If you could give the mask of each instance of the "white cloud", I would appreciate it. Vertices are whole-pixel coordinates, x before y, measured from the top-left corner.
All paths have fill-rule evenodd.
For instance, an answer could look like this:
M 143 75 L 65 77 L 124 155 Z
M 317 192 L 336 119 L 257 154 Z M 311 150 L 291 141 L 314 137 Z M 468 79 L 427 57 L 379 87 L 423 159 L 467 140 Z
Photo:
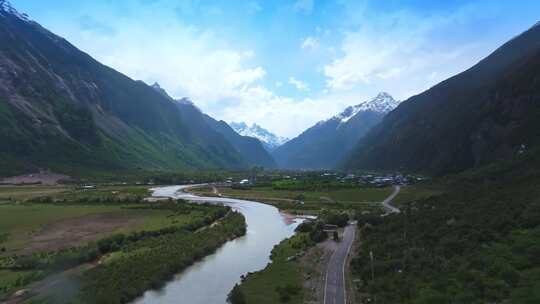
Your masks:
M 289 81 L 288 79 L 289 84 L 290 84 L 296 87 L 298 90 L 303 91 L 307 91 L 309 90 L 309 86 L 308 84 L 293 77 L 289 77 Z
M 139 79 L 149 83 L 158 82 L 173 96 L 177 98 L 189 96 L 204 110 L 212 110 L 221 106 L 222 101 L 238 95 L 238 91 L 254 85 L 266 76 L 266 71 L 262 66 L 250 63 L 257 57 L 252 49 L 239 49 L 231 47 L 234 43 L 222 39 L 210 30 L 197 28 L 183 23 L 171 8 L 170 14 L 157 19 L 147 10 L 143 10 L 134 18 L 117 18 L 105 14 L 102 21 L 114 31 L 114 36 L 101 34 L 95 31 L 80 31 L 75 24 L 63 24 L 62 28 L 66 29 L 62 35 L 103 63 L 110 66 L 135 79 Z M 59 22 L 70 22 L 58 18 Z M 155 33 L 171 33 L 160 35 Z
M 302 42 L 301 47 L 303 49 L 314 50 L 318 48 L 319 44 L 319 40 L 316 38 L 309 36 L 310 37 L 306 37 Z
M 314 0 L 298 0 L 294 3 L 293 7 L 296 11 L 300 11 L 308 14 L 312 12 L 314 5 Z
M 338 52 L 334 53 L 334 59 L 325 65 L 323 71 L 326 78 L 327 89 L 334 92 L 368 92 L 375 93 L 374 90 L 382 90 L 389 91 L 398 98 L 403 99 L 420 92 L 451 76 L 464 70 L 472 65 L 485 55 L 486 46 L 476 41 L 458 42 L 455 38 L 451 43 L 447 43 L 446 35 L 457 32 L 456 25 L 477 20 L 478 10 L 465 6 L 448 15 L 419 16 L 406 10 L 367 14 L 364 6 L 360 6 L 357 10 L 348 9 L 352 16 L 348 19 L 352 20 L 348 30 L 342 31 L 343 39 Z
M 377 77 L 384 79 L 390 78 L 408 69 L 412 68 L 411 59 L 415 60 L 429 54 L 422 54 L 421 49 L 426 34 L 429 29 L 429 23 L 416 22 L 414 27 L 410 27 L 410 20 L 405 20 L 406 16 L 397 15 L 389 20 L 380 21 L 375 26 L 369 25 L 361 26 L 358 30 L 345 33 L 341 49 L 344 55 L 336 59 L 330 64 L 325 66 L 324 72 L 328 79 L 328 85 L 331 89 L 340 90 L 346 90 L 354 88 L 359 83 L 369 84 Z
M 81 24 L 79 17 L 93 14 L 94 6 L 71 19 L 55 16 L 52 29 L 63 29 L 59 33 L 102 62 L 132 77 L 150 83 L 157 81 L 174 97 L 188 96 L 204 111 L 218 119 L 259 123 L 280 135 L 291 137 L 317 122 L 375 95 L 379 91 L 388 91 L 397 98 L 404 99 L 469 66 L 485 53 L 485 48 L 463 43 L 458 46 L 440 48 L 429 39 L 441 29 L 441 24 L 452 24 L 451 17 L 418 18 L 405 12 L 386 12 L 367 21 L 361 9 L 347 9 L 355 17 L 330 30 L 324 27 L 315 28 L 314 37 L 306 37 L 299 45 L 291 45 L 298 51 L 317 49 L 321 59 L 305 62 L 327 81 L 325 87 L 318 87 L 316 80 L 310 85 L 294 77 L 274 82 L 281 75 L 268 75 L 273 70 L 257 61 L 270 55 L 257 54 L 250 48 L 262 52 L 255 46 L 251 46 L 236 36 L 225 37 L 214 33 L 210 25 L 202 28 L 187 24 L 178 15 L 178 4 L 185 10 L 196 10 L 195 2 L 159 1 L 173 5 L 168 9 L 160 7 L 160 19 L 149 9 L 137 10 L 137 14 L 122 11 L 122 18 L 110 12 L 105 4 L 99 3 L 99 24 L 87 22 Z M 296 98 L 281 96 L 274 91 L 283 90 L 288 83 L 310 98 Z M 313 1 L 304 1 L 294 3 L 295 11 L 310 13 L 314 7 Z M 318 39 L 337 41 L 335 49 L 324 46 Z M 256 12 L 260 0 L 248 4 Z M 284 75 L 301 75 L 293 69 Z M 110 36 L 98 32 L 106 27 Z M 80 26 L 87 26 L 87 30 L 80 31 Z
M 269 90 L 261 86 L 253 86 L 240 91 L 234 102 L 231 106 L 224 108 L 220 113 L 211 113 L 226 121 L 244 121 L 249 124 L 254 123 L 259 124 L 280 135 L 292 138 L 313 125 L 318 121 L 326 119 L 335 114 L 339 113 L 347 106 L 352 104 L 348 98 L 339 98 L 335 96 L 329 96 L 310 98 L 296 99 L 277 95 Z

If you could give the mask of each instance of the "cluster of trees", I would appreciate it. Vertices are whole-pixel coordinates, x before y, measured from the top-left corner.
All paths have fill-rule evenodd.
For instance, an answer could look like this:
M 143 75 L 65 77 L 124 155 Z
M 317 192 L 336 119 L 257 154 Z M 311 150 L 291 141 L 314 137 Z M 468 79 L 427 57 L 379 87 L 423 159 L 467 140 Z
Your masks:
M 128 234 L 115 234 L 104 238 L 94 243 L 90 243 L 84 246 L 46 252 L 38 252 L 27 255 L 13 255 L 0 258 L 0 269 L 21 272 L 20 278 L 0 285 L 0 291 L 6 292 L 15 288 L 22 287 L 34 280 L 40 279 L 50 274 L 77 266 L 84 263 L 94 261 L 105 254 L 115 252 L 122 252 L 128 248 L 138 247 L 145 242 L 154 242 L 151 240 L 166 240 L 173 242 L 177 240 L 172 235 L 189 235 L 193 236 L 195 231 L 225 217 L 232 210 L 228 207 L 205 204 L 190 204 L 180 200 L 175 202 L 171 201 L 143 205 L 141 204 L 131 208 L 141 209 L 164 210 L 172 211 L 172 215 L 179 214 L 194 214 L 190 221 L 181 225 L 174 225 L 157 230 L 139 231 Z M 226 238 L 237 236 L 245 233 L 245 225 L 241 215 L 231 213 L 230 217 L 225 220 L 227 224 L 215 226 L 221 227 Z M 211 240 L 209 247 L 221 242 L 220 238 L 219 241 Z M 215 239 L 219 239 L 216 232 Z
M 301 223 L 296 229 L 297 232 L 302 233 L 306 233 L 309 237 L 310 240 L 315 243 L 321 242 L 327 239 L 328 235 L 327 234 L 324 230 L 324 223 L 320 221 L 308 221 Z
M 324 210 L 320 213 L 320 217 L 326 224 L 335 225 L 342 228 L 343 227 L 347 226 L 349 219 L 349 215 L 345 212 L 332 211 L 328 210 Z
M 526 161 L 519 161 L 465 173 L 453 178 L 442 179 L 449 189 L 446 194 L 407 204 L 399 215 L 390 215 L 383 219 L 368 215 L 357 215 L 360 225 L 370 223 L 364 229 L 362 245 L 359 256 L 352 261 L 353 272 L 363 282 L 361 288 L 369 292 L 372 299 L 376 297 L 378 303 L 499 303 L 505 301 L 512 303 L 540 303 L 540 203 L 540 187 L 540 156 Z M 373 262 L 369 253 L 373 253 Z
M 140 295 L 146 290 L 159 287 L 174 275 L 215 250 L 228 240 L 245 234 L 246 229 L 244 217 L 240 214 L 231 212 L 228 216 L 220 221 L 218 225 L 196 232 L 180 231 L 151 238 L 147 238 L 122 246 L 117 258 L 88 271 L 84 276 L 84 285 L 80 300 L 89 303 L 126 303 Z

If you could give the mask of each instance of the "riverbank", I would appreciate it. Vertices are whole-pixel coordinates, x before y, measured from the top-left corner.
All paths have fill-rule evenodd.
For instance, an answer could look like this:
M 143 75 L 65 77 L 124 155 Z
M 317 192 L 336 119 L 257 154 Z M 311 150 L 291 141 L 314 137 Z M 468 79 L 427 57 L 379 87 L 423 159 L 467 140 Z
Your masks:
M 348 210 L 361 209 L 365 211 L 376 212 L 380 210 L 380 202 L 392 193 L 392 187 L 380 188 L 367 188 L 363 187 L 343 189 L 337 189 L 315 190 L 311 189 L 299 190 L 290 190 L 276 189 L 266 186 L 258 186 L 239 189 L 235 189 L 228 187 L 209 185 L 201 185 L 187 190 L 196 195 L 250 200 L 272 205 L 284 212 L 296 215 L 316 215 L 323 209 L 337 211 L 344 211 Z
M 207 228 L 194 232 L 188 232 L 182 231 L 156 238 L 145 239 L 135 244 L 127 246 L 99 267 L 92 269 L 83 276 L 83 302 L 90 303 L 125 303 L 141 295 L 147 290 L 160 288 L 176 274 L 182 271 L 204 257 L 214 252 L 226 242 L 241 236 L 246 233 L 245 218 L 239 213 L 234 212 Z
M 226 242 L 245 234 L 246 226 L 244 217 L 224 206 L 204 204 L 191 204 L 176 200 L 146 203 L 140 195 L 148 192 L 147 188 L 129 186 L 109 187 L 102 189 L 86 189 L 62 188 L 54 191 L 33 186 L 28 197 L 28 186 L 17 188 L 0 188 L 0 196 L 7 194 L 12 198 L 0 206 L 0 303 L 3 297 L 9 303 L 19 303 L 30 299 L 48 303 L 74 302 L 101 303 L 104 298 L 125 302 L 168 281 L 170 277 L 222 246 Z M 169 260 L 181 261 L 174 264 L 168 264 Z M 54 293 L 68 289 L 67 293 L 58 294 Z M 118 274 L 117 269 L 124 269 Z
M 206 257 L 200 262 L 187 269 L 168 283 L 159 291 L 150 291 L 134 303 L 138 304 L 167 303 L 171 302 L 191 304 L 225 303 L 228 295 L 235 285 L 240 282 L 242 275 L 262 270 L 269 265 L 272 248 L 277 244 L 294 234 L 294 230 L 303 219 L 286 217 L 273 206 L 257 202 L 220 197 L 200 197 L 184 191 L 195 186 L 179 186 L 163 187 L 153 193 L 157 196 L 161 196 L 179 198 L 199 203 L 204 202 L 210 202 L 216 204 L 224 204 L 244 215 L 247 223 L 247 235 L 226 243 L 213 254 Z

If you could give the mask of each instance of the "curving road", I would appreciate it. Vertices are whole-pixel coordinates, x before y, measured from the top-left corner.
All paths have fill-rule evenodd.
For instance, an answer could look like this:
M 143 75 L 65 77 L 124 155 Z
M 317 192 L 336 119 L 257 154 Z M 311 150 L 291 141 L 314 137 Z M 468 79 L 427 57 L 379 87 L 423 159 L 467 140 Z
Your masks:
M 324 304 L 346 304 L 347 299 L 346 295 L 345 270 L 347 259 L 355 237 L 356 225 L 354 224 L 346 226 L 342 240 L 332 255 L 328 264 L 326 274 L 324 296 Z M 397 208 L 391 205 L 392 200 L 399 194 L 401 187 L 399 186 L 394 186 L 394 192 L 381 203 L 388 213 L 400 213 L 401 211 Z
M 394 192 L 382 202 L 383 207 L 387 210 L 387 213 L 398 213 L 402 212 L 397 208 L 391 205 L 391 203 L 393 200 L 399 193 L 401 189 L 402 188 L 398 185 L 394 186 Z

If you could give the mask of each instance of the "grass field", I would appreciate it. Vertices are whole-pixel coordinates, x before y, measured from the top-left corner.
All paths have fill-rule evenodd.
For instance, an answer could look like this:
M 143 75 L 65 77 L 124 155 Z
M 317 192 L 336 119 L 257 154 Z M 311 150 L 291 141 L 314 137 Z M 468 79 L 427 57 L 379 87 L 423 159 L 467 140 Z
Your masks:
M 33 186 L 0 186 L 0 202 L 10 200 L 23 200 L 30 199 L 35 197 L 50 196 L 54 196 L 59 194 L 70 190 L 70 188 L 66 186 Z
M 94 189 L 85 189 L 61 186 L 56 187 L 34 186 L 0 187 L 0 197 L 5 199 L 0 201 L 0 301 L 14 291 L 29 286 L 30 283 L 54 276 L 59 272 L 89 261 L 93 261 L 102 254 L 112 254 L 107 261 L 114 260 L 121 244 L 112 240 L 110 252 L 102 252 L 100 242 L 113 237 L 137 235 L 142 240 L 152 241 L 190 227 L 201 228 L 213 221 L 219 212 L 225 213 L 222 207 L 163 202 L 157 203 L 148 203 L 141 199 L 149 195 L 148 186 L 123 186 L 99 186 Z M 25 259 L 32 262 L 26 266 L 15 266 L 24 264 Z M 201 241 L 201 246 L 213 245 Z
M 342 189 L 326 191 L 305 191 L 275 190 L 270 187 L 257 187 L 245 190 L 220 187 L 218 190 L 221 195 L 228 197 L 240 198 L 253 200 L 271 204 L 282 210 L 292 213 L 314 214 L 318 213 L 321 209 L 330 209 L 343 210 L 359 208 L 371 209 L 380 207 L 379 202 L 391 194 L 392 190 L 390 187 L 384 188 L 360 188 Z M 212 196 L 216 195 L 210 187 L 193 189 L 193 192 L 202 195 L 207 195 Z M 305 202 L 299 205 L 298 201 Z
M 120 199 L 125 198 L 142 197 L 146 197 L 150 195 L 149 186 L 137 185 L 121 185 L 119 186 L 98 186 L 94 189 L 70 189 L 61 193 L 57 197 L 61 199 L 66 199 L 72 201 L 79 200 L 83 198 L 88 199 L 110 197 L 118 198 Z
M 220 188 L 220 191 L 223 195 L 239 197 L 250 197 L 273 198 L 293 200 L 297 200 L 299 195 L 303 195 L 304 197 L 303 201 L 307 203 L 332 202 L 352 203 L 363 202 L 376 202 L 381 201 L 391 193 L 391 188 L 362 188 L 342 189 L 330 191 L 299 191 L 275 190 L 270 187 L 258 187 L 248 190 L 239 190 L 228 188 Z
M 94 189 L 81 189 L 74 186 L 66 186 L 62 185 L 56 186 L 28 185 L 22 186 L 0 186 L 0 202 L 13 201 L 23 201 L 38 197 L 52 197 L 56 199 L 60 199 L 75 200 L 83 198 L 92 198 L 111 197 L 109 196 L 120 198 L 140 196 L 144 197 L 149 195 L 149 186 L 135 185 L 98 186 Z
M 95 240 L 116 233 L 127 233 L 142 230 L 156 230 L 173 225 L 181 225 L 202 214 L 198 210 L 188 214 L 174 214 L 169 210 L 136 209 L 131 206 L 116 205 L 108 206 L 102 205 L 90 206 L 82 205 L 78 206 L 70 205 L 28 204 L 2 204 L 0 208 L 0 230 L 2 234 L 7 235 L 7 239 L 0 243 L 0 248 L 7 248 L 3 255 L 11 254 L 22 251 L 30 252 L 34 249 L 56 249 L 54 244 L 67 245 L 80 245 L 81 242 Z M 42 246 L 36 247 L 32 246 L 32 241 L 39 241 Z M 96 232 L 91 235 L 87 234 L 91 232 Z

